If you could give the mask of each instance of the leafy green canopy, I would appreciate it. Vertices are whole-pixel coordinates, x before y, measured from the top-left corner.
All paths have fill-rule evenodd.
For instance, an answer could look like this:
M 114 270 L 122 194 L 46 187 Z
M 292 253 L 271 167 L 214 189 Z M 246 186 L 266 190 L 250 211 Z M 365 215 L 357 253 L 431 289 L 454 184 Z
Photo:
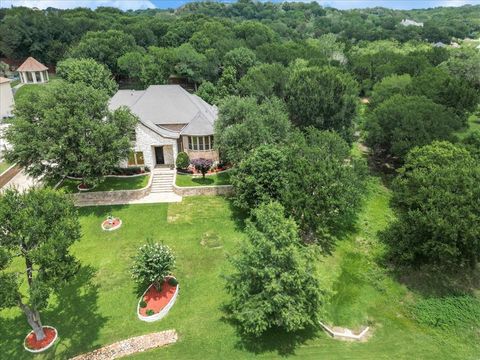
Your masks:
M 431 264 L 443 266 L 475 266 L 478 261 L 480 252 L 480 205 L 479 201 L 480 197 L 480 164 L 463 148 L 447 142 L 435 142 L 430 145 L 414 149 L 407 155 L 404 167 L 399 170 L 399 175 L 392 184 L 393 194 L 392 205 L 396 212 L 397 218 L 386 232 L 384 238 L 390 249 L 390 257 L 399 263 L 414 264 Z
M 347 143 L 335 132 L 323 132 L 309 127 L 304 135 L 299 133 L 292 136 L 288 145 L 284 150 L 287 156 L 285 175 L 286 188 L 283 192 L 281 201 L 287 211 L 295 220 L 299 226 L 301 235 L 306 242 L 317 242 L 326 253 L 331 250 L 338 235 L 352 226 L 360 203 L 362 191 L 364 186 L 363 179 L 364 166 L 363 162 L 350 158 L 350 149 Z
M 0 197 L 0 309 L 18 306 L 24 311 L 31 326 L 41 338 L 43 334 L 38 311 L 46 307 L 50 296 L 76 272 L 78 264 L 74 257 L 69 253 L 69 249 L 72 244 L 80 239 L 80 226 L 76 210 L 71 200 L 65 195 L 57 191 L 46 189 L 32 189 L 27 192 L 22 193 L 16 190 L 8 189 Z M 18 259 L 22 260 L 17 264 L 23 264 L 23 270 L 14 271 L 15 267 L 10 267 L 11 262 Z M 21 280 L 24 275 L 27 281 L 27 289 L 25 290 Z
M 367 144 L 373 149 L 376 154 L 384 156 L 392 156 L 401 161 L 408 151 L 416 146 L 422 146 L 430 143 L 434 140 L 448 140 L 453 138 L 453 132 L 461 127 L 462 121 L 454 112 L 439 104 L 434 103 L 431 99 L 421 96 L 411 96 L 395 95 L 378 106 L 369 116 L 366 123 L 367 135 Z
M 118 90 L 118 86 L 112 77 L 110 70 L 101 64 L 92 59 L 67 59 L 58 63 L 56 69 L 58 75 L 70 83 L 74 83 L 81 82 L 94 88 L 103 90 L 107 92 L 107 94 L 112 95 Z
M 357 113 L 357 104 L 358 88 L 356 83 L 350 75 L 334 67 L 305 67 L 301 66 L 293 71 L 288 81 L 286 91 L 286 100 L 291 119 L 294 123 L 303 128 L 311 126 L 321 130 L 335 130 L 348 142 L 352 141 L 353 129 L 353 121 Z
M 112 112 L 108 110 L 108 97 L 105 92 L 80 83 L 72 84 L 61 82 L 50 86 L 43 91 L 34 94 L 28 99 L 17 103 L 14 119 L 6 135 L 13 148 L 6 153 L 6 159 L 12 163 L 17 163 L 33 176 L 45 176 L 52 179 L 56 179 L 69 175 L 81 176 L 86 184 L 96 184 L 102 176 L 109 174 L 118 165 L 119 161 L 127 158 L 131 145 L 137 120 L 125 107 Z
M 224 99 L 219 108 L 219 117 L 215 124 L 215 146 L 219 151 L 221 156 L 225 161 L 233 163 L 238 163 L 247 156 L 250 151 L 263 144 L 280 144 L 286 141 L 290 133 L 291 127 L 283 102 L 275 98 L 257 105 L 257 99 L 250 97 L 242 98 L 240 97 L 232 96 Z
M 258 336 L 273 328 L 280 328 L 289 332 L 300 330 L 310 326 L 317 326 L 322 303 L 322 294 L 315 267 L 316 261 L 311 248 L 302 246 L 298 234 L 297 227 L 294 220 L 290 218 L 285 218 L 283 207 L 277 203 L 262 204 L 254 210 L 252 220 L 247 221 L 246 233 L 249 239 L 242 247 L 239 254 L 231 260 L 236 272 L 227 277 L 227 290 L 232 298 L 227 306 L 230 318 L 237 322 L 242 332 L 248 335 Z
M 231 182 L 234 188 L 234 201 L 235 205 L 244 210 L 250 211 L 262 203 L 280 199 L 282 193 L 286 186 L 285 173 L 287 170 L 286 157 L 283 149 L 272 145 L 264 145 L 257 148 L 243 160 L 239 164 L 231 178 Z

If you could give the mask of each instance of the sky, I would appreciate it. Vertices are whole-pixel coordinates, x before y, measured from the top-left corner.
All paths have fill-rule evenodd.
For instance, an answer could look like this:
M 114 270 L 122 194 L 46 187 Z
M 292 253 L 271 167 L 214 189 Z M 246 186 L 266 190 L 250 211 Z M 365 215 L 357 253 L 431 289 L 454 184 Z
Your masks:
M 132 10 L 154 8 L 176 8 L 184 4 L 196 0 L 0 0 L 0 7 L 20 6 L 35 7 L 42 9 L 49 7 L 53 7 L 63 9 L 67 8 L 84 7 L 95 8 L 99 6 L 109 6 L 119 8 L 123 10 L 134 9 Z M 380 6 L 389 8 L 400 9 L 425 8 L 443 6 L 461 6 L 467 4 L 471 4 L 476 5 L 480 4 L 480 0 L 317 0 L 317 2 L 323 6 L 328 6 L 340 9 L 363 8 Z M 235 2 L 235 0 L 216 0 L 220 2 Z M 310 1 L 308 0 L 288 0 L 291 1 Z M 273 0 L 273 2 L 281 2 L 284 0 Z

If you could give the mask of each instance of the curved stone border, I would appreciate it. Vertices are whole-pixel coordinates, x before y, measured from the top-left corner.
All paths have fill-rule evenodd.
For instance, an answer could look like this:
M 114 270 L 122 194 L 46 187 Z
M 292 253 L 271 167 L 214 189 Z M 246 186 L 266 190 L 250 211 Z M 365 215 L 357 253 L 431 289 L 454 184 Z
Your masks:
M 151 174 L 150 170 L 149 172 L 139 173 L 141 174 L 123 175 L 106 175 L 105 178 L 131 178 L 135 177 L 146 176 Z M 67 180 L 68 179 L 79 181 L 83 179 L 71 176 L 66 176 Z
M 179 284 L 177 283 L 176 289 L 174 294 L 172 298 L 169 302 L 161 311 L 156 314 L 149 316 L 144 316 L 140 314 L 140 303 L 143 299 L 146 293 L 153 285 L 152 283 L 145 291 L 140 298 L 137 305 L 137 315 L 140 320 L 147 322 L 152 322 L 157 321 L 161 319 L 165 316 L 166 316 L 169 311 L 173 306 L 175 302 L 178 295 L 179 289 Z
M 180 187 L 173 183 L 173 190 L 175 194 L 182 196 L 190 196 L 207 195 L 211 196 L 212 195 L 229 195 L 233 194 L 233 185 L 218 185 L 204 186 L 200 186 Z
M 118 218 L 119 222 L 120 223 L 116 226 L 108 229 L 104 227 L 105 220 L 106 221 L 109 219 L 104 220 L 101 225 L 102 230 L 107 231 L 113 231 L 119 229 L 122 225 L 122 220 Z
M 80 185 L 82 184 L 77 185 L 77 187 L 78 191 L 83 192 L 88 192 L 95 188 L 95 186 L 93 186 L 89 188 L 81 188 Z
M 28 337 L 33 331 L 33 330 L 28 333 L 25 338 L 23 344 L 25 350 L 32 353 L 39 353 L 44 351 L 48 349 L 53 346 L 53 345 L 56 341 L 58 337 L 58 333 L 57 329 L 51 326 L 43 326 L 43 328 L 49 328 L 54 330 L 55 332 L 55 336 L 53 340 L 48 345 L 41 349 L 36 350 L 28 348 L 26 345 L 26 340 Z
M 331 336 L 336 339 L 345 340 L 349 340 L 360 341 L 364 339 L 370 328 L 369 325 L 358 334 L 354 334 L 350 329 L 345 328 L 343 333 L 341 332 L 335 331 L 326 325 L 321 322 L 319 322 L 323 329 Z
M 168 330 L 130 338 L 108 345 L 85 354 L 79 355 L 69 360 L 99 360 L 116 359 L 120 358 L 148 350 L 165 346 L 177 342 L 178 338 L 178 335 L 175 330 Z

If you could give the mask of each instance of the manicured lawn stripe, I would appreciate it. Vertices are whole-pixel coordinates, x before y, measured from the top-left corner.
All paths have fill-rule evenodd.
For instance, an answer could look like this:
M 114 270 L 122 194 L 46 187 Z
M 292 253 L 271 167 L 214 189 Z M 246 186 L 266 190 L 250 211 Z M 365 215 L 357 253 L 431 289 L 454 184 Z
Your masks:
M 183 187 L 197 186 L 216 185 L 226 185 L 230 184 L 230 180 L 231 172 L 229 171 L 224 171 L 216 174 L 208 175 L 204 178 L 200 176 L 193 176 L 189 174 L 177 174 L 176 179 L 176 185 Z

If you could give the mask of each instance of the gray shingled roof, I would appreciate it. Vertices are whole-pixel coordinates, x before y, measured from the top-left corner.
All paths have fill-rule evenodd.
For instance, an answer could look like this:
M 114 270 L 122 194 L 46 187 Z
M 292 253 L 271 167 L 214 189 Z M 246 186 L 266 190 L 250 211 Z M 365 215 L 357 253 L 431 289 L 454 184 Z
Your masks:
M 145 91 L 125 90 L 120 90 L 111 98 L 109 106 L 112 111 L 121 106 L 128 106 L 132 112 L 137 115 L 142 123 L 154 131 L 165 137 L 178 138 L 180 134 L 189 135 L 212 135 L 214 123 L 217 117 L 217 111 L 216 107 L 209 104 L 197 96 L 189 93 L 178 85 L 151 85 Z M 185 126 L 179 132 L 170 130 L 163 126 L 184 124 Z

